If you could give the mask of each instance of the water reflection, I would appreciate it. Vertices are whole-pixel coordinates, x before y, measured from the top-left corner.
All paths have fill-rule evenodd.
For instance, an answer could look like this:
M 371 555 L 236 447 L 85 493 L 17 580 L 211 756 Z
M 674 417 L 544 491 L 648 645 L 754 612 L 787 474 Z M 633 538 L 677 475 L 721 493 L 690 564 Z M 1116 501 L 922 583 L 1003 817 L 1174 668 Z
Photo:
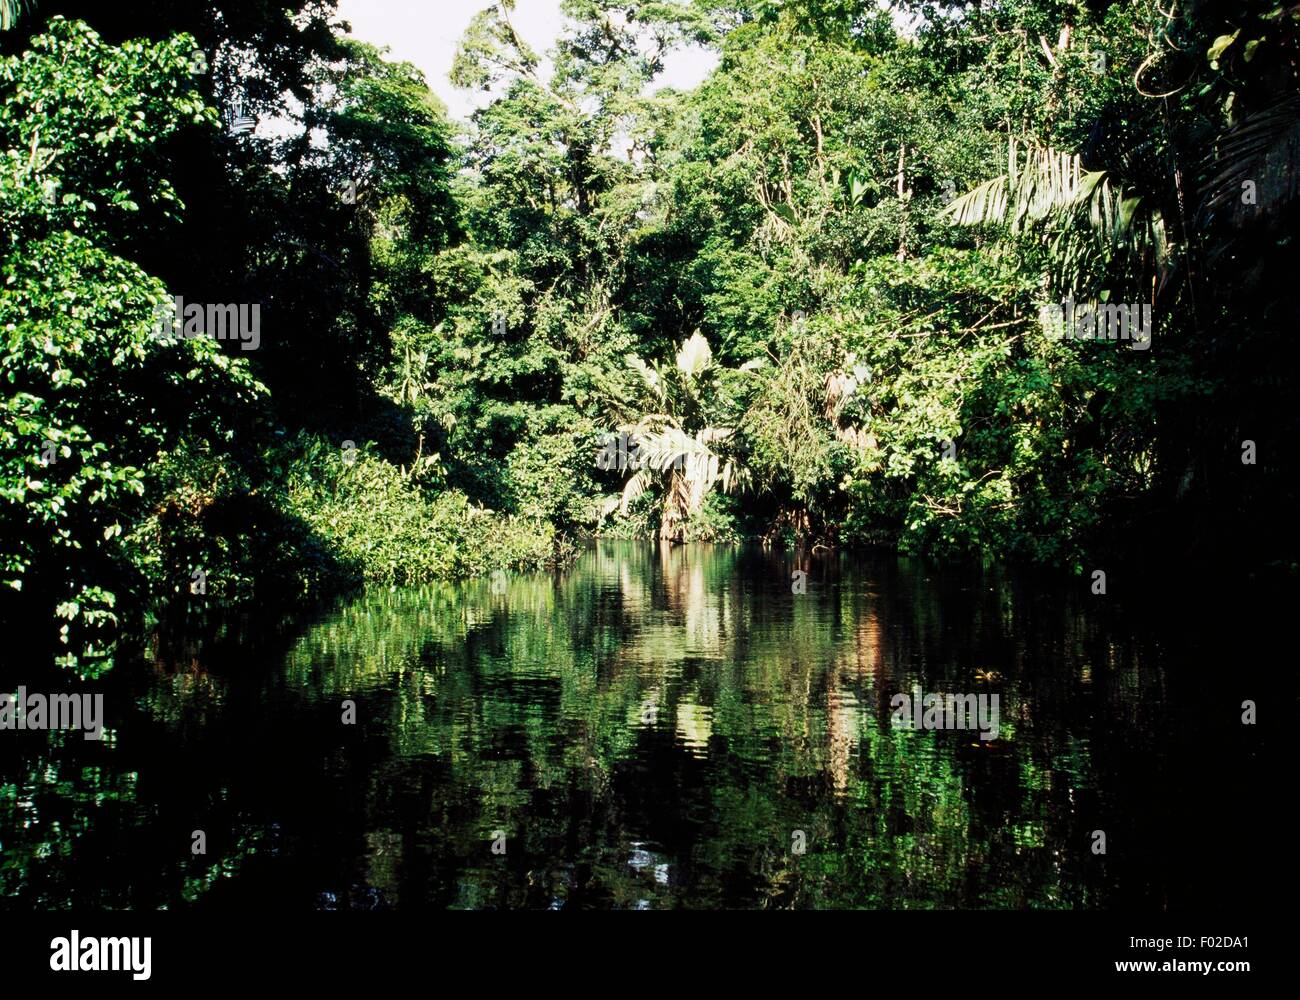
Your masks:
M 1205 759 L 1168 753 L 1195 730 L 1214 732 L 1218 768 L 1236 768 L 1244 744 L 1186 652 L 1197 642 L 1156 624 L 1104 618 L 1073 596 L 1037 590 L 995 573 L 939 574 L 905 560 L 781 554 L 735 548 L 610 542 L 592 547 L 568 573 L 400 590 L 374 590 L 342 605 L 279 645 L 236 642 L 150 663 L 119 680 L 116 742 L 97 745 L 31 733 L 7 742 L 0 779 L 0 889 L 5 907 L 239 905 L 339 909 L 462 907 L 1156 907 L 1211 890 L 1183 843 L 1197 837 L 1168 791 L 1188 784 Z M 890 724 L 889 698 L 913 690 L 999 694 L 1001 738 L 987 743 L 970 731 L 911 731 Z M 1099 827 L 1120 850 L 1101 858 L 1088 850 Z M 209 855 L 190 855 L 190 832 L 206 830 Z M 793 570 L 807 572 L 806 593 L 791 592 Z

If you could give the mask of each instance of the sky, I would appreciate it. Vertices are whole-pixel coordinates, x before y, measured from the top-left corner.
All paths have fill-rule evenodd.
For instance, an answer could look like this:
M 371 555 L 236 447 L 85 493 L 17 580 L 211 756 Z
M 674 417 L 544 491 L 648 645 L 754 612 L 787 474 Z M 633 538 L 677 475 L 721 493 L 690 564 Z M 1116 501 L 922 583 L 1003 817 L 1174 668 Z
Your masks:
M 352 24 L 352 34 L 361 40 L 390 49 L 393 59 L 410 62 L 423 71 L 432 90 L 445 102 L 452 117 L 464 119 L 487 97 L 455 89 L 447 79 L 459 40 L 475 13 L 490 5 L 490 0 L 339 0 L 339 16 Z M 538 53 L 549 51 L 562 26 L 559 0 L 518 0 L 511 19 L 516 29 Z M 686 90 L 701 82 L 716 63 L 716 56 L 700 48 L 688 48 L 669 56 L 664 72 L 653 83 L 653 90 L 666 85 Z

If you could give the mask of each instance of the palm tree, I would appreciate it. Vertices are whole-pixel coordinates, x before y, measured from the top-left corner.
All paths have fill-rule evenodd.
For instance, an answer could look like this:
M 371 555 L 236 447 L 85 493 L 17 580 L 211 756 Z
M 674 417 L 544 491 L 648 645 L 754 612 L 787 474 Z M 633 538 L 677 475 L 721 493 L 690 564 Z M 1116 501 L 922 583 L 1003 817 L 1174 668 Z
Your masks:
M 1156 270 L 1162 289 L 1172 274 L 1175 249 L 1168 237 L 1166 214 L 1153 198 L 1137 195 L 1105 171 L 1082 171 L 1080 156 L 1046 148 L 1028 148 L 1021 153 L 1012 139 L 1009 144 L 1008 172 L 983 183 L 951 202 L 941 213 L 957 224 L 971 226 L 1004 225 L 1013 236 L 1038 237 L 1046 247 L 1051 276 L 1059 288 L 1074 288 L 1086 275 L 1118 277 L 1126 272 L 1131 277 Z M 1215 223 L 1236 223 L 1274 213 L 1300 196 L 1296 167 L 1300 142 L 1300 97 L 1288 94 L 1220 132 L 1196 168 L 1199 204 L 1188 209 L 1178 221 L 1184 247 L 1193 236 L 1204 236 Z M 1237 249 L 1237 240 L 1228 232 L 1220 232 L 1211 240 L 1210 257 L 1223 256 Z M 1255 199 L 1251 212 L 1242 212 L 1243 183 L 1250 182 Z
M 650 363 L 630 355 L 626 364 L 634 376 L 630 393 L 606 379 L 602 386 L 607 414 L 627 441 L 626 460 L 617 463 L 628 476 L 621 493 L 605 502 L 602 517 L 619 508 L 625 514 L 631 503 L 661 477 L 665 484 L 659 538 L 674 541 L 683 540 L 687 523 L 716 485 L 728 493 L 749 482 L 749 472 L 742 462 L 723 447 L 734 440 L 737 429 L 726 421 L 718 379 L 721 369 L 715 364 L 707 340 L 697 331 L 680 345 L 673 367 Z M 598 468 L 613 468 L 612 451 L 597 458 Z M 741 370 L 757 366 L 751 362 Z
M 1020 151 L 1014 139 L 1009 141 L 1007 172 L 983 183 L 951 202 L 940 214 L 963 226 L 1005 225 L 1016 236 L 1038 236 L 1044 244 L 1057 286 L 1072 289 L 1085 274 L 1101 275 L 1117 266 L 1139 272 L 1153 264 L 1164 275 L 1170 253 L 1163 216 L 1152 202 L 1117 184 L 1107 171 L 1083 171 L 1080 156 L 1048 148 L 1030 148 Z

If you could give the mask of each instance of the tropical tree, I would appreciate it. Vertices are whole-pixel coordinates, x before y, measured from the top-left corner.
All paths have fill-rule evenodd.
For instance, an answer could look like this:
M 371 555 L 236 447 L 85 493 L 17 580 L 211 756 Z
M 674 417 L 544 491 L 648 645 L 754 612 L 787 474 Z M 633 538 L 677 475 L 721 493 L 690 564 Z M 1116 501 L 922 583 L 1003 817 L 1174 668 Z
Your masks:
M 659 538 L 682 541 L 689 521 L 716 486 L 726 494 L 742 487 L 749 481 L 749 471 L 733 451 L 737 430 L 721 382 L 729 373 L 714 362 L 711 349 L 699 330 L 681 344 L 673 365 L 661 365 L 628 355 L 627 366 L 632 375 L 630 390 L 606 380 L 603 388 L 607 415 L 614 420 L 627 446 L 616 454 L 607 443 L 596 464 L 603 469 L 618 467 L 628 475 L 621 494 L 606 500 L 601 516 L 607 516 L 617 509 L 626 514 L 632 502 L 662 477 L 664 488 Z
M 0 148 L 11 151 L 0 160 L 0 326 L 5 332 L 0 354 L 0 572 L 0 619 L 44 622 L 79 670 L 100 669 L 118 621 L 119 597 L 137 589 L 139 565 L 126 550 L 130 530 L 145 514 L 152 477 L 170 455 L 224 448 L 235 436 L 228 412 L 254 406 L 264 393 L 243 359 L 230 357 L 213 338 L 162 339 L 153 324 L 168 300 L 164 283 L 118 251 L 144 239 L 165 239 L 182 207 L 166 174 L 166 145 L 186 129 L 215 122 L 194 88 L 188 66 L 194 42 L 182 34 L 165 41 L 114 47 L 83 23 L 58 18 L 21 55 L 0 58 Z M 171 567 L 180 577 L 189 578 L 190 566 Z
M 1153 264 L 1164 273 L 1170 250 L 1163 217 L 1152 201 L 1123 186 L 1106 170 L 1083 170 L 1081 156 L 1050 148 L 1019 149 L 1014 139 L 1008 142 L 1008 172 L 984 182 L 953 201 L 940 213 L 962 226 L 1003 225 L 1014 235 L 1040 238 L 1046 251 L 1049 275 L 1059 288 L 1076 288 L 1085 275 L 1138 272 Z

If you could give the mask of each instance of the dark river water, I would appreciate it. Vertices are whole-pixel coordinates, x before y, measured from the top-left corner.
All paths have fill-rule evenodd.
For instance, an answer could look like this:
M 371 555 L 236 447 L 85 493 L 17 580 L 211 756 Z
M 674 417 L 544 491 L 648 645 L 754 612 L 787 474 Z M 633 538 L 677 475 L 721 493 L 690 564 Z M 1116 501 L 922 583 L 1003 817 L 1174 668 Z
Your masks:
M 1265 818 L 1257 728 L 1242 724 L 1242 706 L 1271 667 L 1267 609 L 1240 612 L 1224 595 L 1187 599 L 1160 587 L 1113 581 L 1106 596 L 1092 595 L 1089 582 L 976 569 L 944 570 L 898 557 L 779 553 L 741 548 L 602 541 L 565 572 L 359 594 L 277 636 L 248 637 L 233 623 L 219 640 L 162 651 L 112 674 L 105 689 L 110 728 L 100 743 L 70 733 L 0 732 L 0 907 L 305 909 L 580 908 L 1179 908 L 1244 904 L 1261 889 L 1250 854 Z M 998 697 L 997 731 L 919 728 L 894 718 L 892 698 L 926 692 Z

